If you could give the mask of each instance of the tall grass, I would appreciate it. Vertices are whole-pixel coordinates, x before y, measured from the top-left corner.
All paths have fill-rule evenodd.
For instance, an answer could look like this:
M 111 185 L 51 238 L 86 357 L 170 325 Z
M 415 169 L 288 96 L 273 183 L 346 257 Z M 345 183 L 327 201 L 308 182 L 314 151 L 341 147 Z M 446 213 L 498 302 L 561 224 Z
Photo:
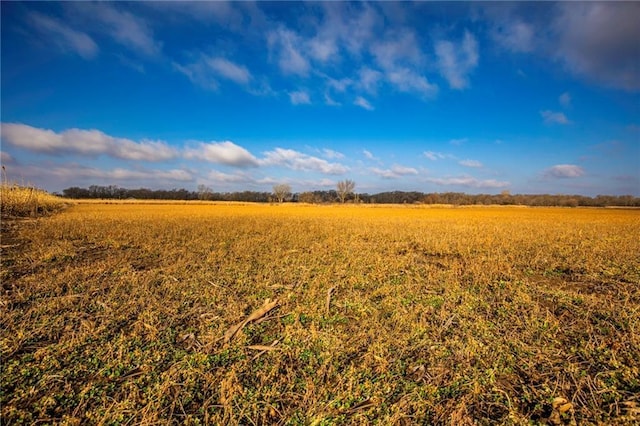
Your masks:
M 2 218 L 11 217 L 22 217 L 37 216 L 54 212 L 63 208 L 67 205 L 66 201 L 59 197 L 52 195 L 45 191 L 31 186 L 20 185 L 16 183 L 8 181 L 3 166 L 3 178 L 0 184 L 0 210 Z

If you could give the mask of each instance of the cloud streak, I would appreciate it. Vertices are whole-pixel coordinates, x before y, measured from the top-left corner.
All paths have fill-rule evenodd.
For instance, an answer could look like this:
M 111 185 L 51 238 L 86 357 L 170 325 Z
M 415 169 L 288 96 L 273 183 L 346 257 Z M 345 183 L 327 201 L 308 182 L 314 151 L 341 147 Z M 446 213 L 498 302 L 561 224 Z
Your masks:
M 418 173 L 417 169 L 410 167 L 403 166 L 399 165 L 393 165 L 390 169 L 371 168 L 369 169 L 373 174 L 382 178 L 387 179 L 397 179 L 405 176 L 412 175 L 417 175 Z
M 178 151 L 162 141 L 156 141 L 144 140 L 137 142 L 128 139 L 109 136 L 98 130 L 91 130 L 71 129 L 58 133 L 51 130 L 37 128 L 22 124 L 10 123 L 1 123 L 2 140 L 10 145 L 34 152 L 46 153 L 51 155 L 72 154 L 87 156 L 94 156 L 105 155 L 124 160 L 155 161 L 163 161 L 178 157 Z
M 368 101 L 364 98 L 360 96 L 358 96 L 354 101 L 354 105 L 356 105 L 364 109 L 369 111 L 373 111 L 374 109 L 373 105 Z
M 473 168 L 481 168 L 484 166 L 483 165 L 480 161 L 468 159 L 464 160 L 459 161 L 459 164 L 466 167 Z
M 545 110 L 540 112 L 540 114 L 544 120 L 545 124 L 555 124 L 566 125 L 571 123 L 564 113 L 560 112 L 556 112 L 549 110 Z
M 219 56 L 207 55 L 201 53 L 198 57 L 196 61 L 185 64 L 174 63 L 173 65 L 176 70 L 189 78 L 191 82 L 205 89 L 214 91 L 218 90 L 220 85 L 219 80 L 224 79 L 232 82 L 244 87 L 248 91 L 252 90 L 250 87 L 254 80 L 252 74 L 246 67 Z M 258 94 L 259 90 L 254 93 Z
M 561 164 L 550 167 L 543 172 L 543 176 L 547 178 L 558 178 L 562 179 L 571 178 L 576 178 L 584 176 L 586 174 L 583 168 L 576 165 L 565 164 Z
M 34 12 L 29 15 L 28 19 L 30 23 L 34 28 L 45 36 L 47 41 L 55 46 L 63 52 L 69 52 L 74 53 L 85 59 L 92 59 L 98 55 L 99 49 L 97 45 L 89 35 L 83 32 L 75 30 L 54 18 L 48 17 L 36 12 Z
M 443 186 L 456 186 L 472 188 L 502 188 L 510 186 L 509 181 L 500 181 L 493 179 L 488 179 L 484 180 L 475 178 L 470 176 L 464 176 L 460 177 L 450 177 L 438 178 L 432 177 L 424 179 L 428 182 Z
M 441 74 L 447 81 L 452 89 L 461 90 L 469 87 L 469 74 L 475 69 L 478 64 L 479 57 L 477 40 L 470 32 L 466 31 L 462 41 L 458 44 L 445 40 L 438 41 L 435 45 L 435 50 L 437 58 L 437 65 Z
M 236 167 L 255 167 L 259 165 L 259 161 L 246 149 L 229 141 L 221 142 L 208 142 L 210 143 L 200 142 L 194 146 L 186 149 L 184 153 L 184 158 L 189 159 L 198 159 L 207 161 L 213 163 Z
M 308 92 L 304 91 L 305 90 L 302 90 L 298 91 L 290 92 L 289 95 L 290 100 L 291 104 L 296 105 L 309 105 L 311 104 L 311 100 Z

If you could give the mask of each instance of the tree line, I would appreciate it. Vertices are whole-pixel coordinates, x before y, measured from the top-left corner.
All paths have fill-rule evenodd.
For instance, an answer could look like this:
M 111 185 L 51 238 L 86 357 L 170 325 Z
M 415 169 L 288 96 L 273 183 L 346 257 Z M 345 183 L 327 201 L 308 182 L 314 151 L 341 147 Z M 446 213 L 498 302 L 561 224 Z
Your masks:
M 71 187 L 63 190 L 61 195 L 66 198 L 79 199 L 89 199 L 192 200 L 259 202 L 293 202 L 322 204 L 339 202 L 350 203 L 385 204 L 441 204 L 464 205 L 516 205 L 539 206 L 592 207 L 618 206 L 629 207 L 640 207 L 640 198 L 629 195 L 616 196 L 600 195 L 593 197 L 580 195 L 512 194 L 507 191 L 497 194 L 469 194 L 457 192 L 433 193 L 425 193 L 417 191 L 394 191 L 371 194 L 354 192 L 355 185 L 353 181 L 343 181 L 337 185 L 336 190 L 321 190 L 293 193 L 288 185 L 275 185 L 272 192 L 247 191 L 231 192 L 216 192 L 203 185 L 199 186 L 197 191 L 191 191 L 186 189 L 154 190 L 144 188 L 128 189 L 113 185 L 107 186 L 93 185 L 87 188 Z

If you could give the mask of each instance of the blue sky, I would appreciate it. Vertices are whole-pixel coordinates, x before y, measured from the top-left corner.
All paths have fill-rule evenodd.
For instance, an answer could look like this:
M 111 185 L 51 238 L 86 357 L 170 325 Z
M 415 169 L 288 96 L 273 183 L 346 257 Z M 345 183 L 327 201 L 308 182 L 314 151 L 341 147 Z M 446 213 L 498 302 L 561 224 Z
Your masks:
M 426 192 L 511 193 L 640 194 L 640 25 L 640 3 L 533 3 L 259 2 L 1 3 L 1 159 L 10 178 L 57 192 L 70 186 L 115 185 L 131 188 L 188 188 L 205 184 L 217 191 L 255 190 L 270 191 L 275 183 L 289 183 L 295 191 L 333 189 L 339 180 L 354 179 L 358 193 L 406 189 Z

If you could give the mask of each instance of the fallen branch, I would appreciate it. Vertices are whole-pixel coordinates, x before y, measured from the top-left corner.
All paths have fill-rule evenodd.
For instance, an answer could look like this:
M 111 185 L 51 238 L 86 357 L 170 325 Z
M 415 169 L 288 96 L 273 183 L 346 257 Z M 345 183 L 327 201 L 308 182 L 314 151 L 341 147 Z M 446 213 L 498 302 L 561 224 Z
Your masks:
M 261 351 L 253 357 L 252 361 L 256 359 L 265 353 L 269 351 L 277 350 L 281 350 L 280 348 L 276 347 L 275 347 L 279 342 L 280 341 L 276 339 L 270 346 L 260 345 L 255 345 L 247 346 L 248 349 L 257 350 Z
M 224 337 L 224 342 L 227 343 L 232 340 L 235 335 L 250 322 L 258 320 L 264 316 L 278 305 L 277 299 L 272 301 L 266 299 L 264 305 L 253 312 L 243 321 L 232 326 L 225 332 Z

